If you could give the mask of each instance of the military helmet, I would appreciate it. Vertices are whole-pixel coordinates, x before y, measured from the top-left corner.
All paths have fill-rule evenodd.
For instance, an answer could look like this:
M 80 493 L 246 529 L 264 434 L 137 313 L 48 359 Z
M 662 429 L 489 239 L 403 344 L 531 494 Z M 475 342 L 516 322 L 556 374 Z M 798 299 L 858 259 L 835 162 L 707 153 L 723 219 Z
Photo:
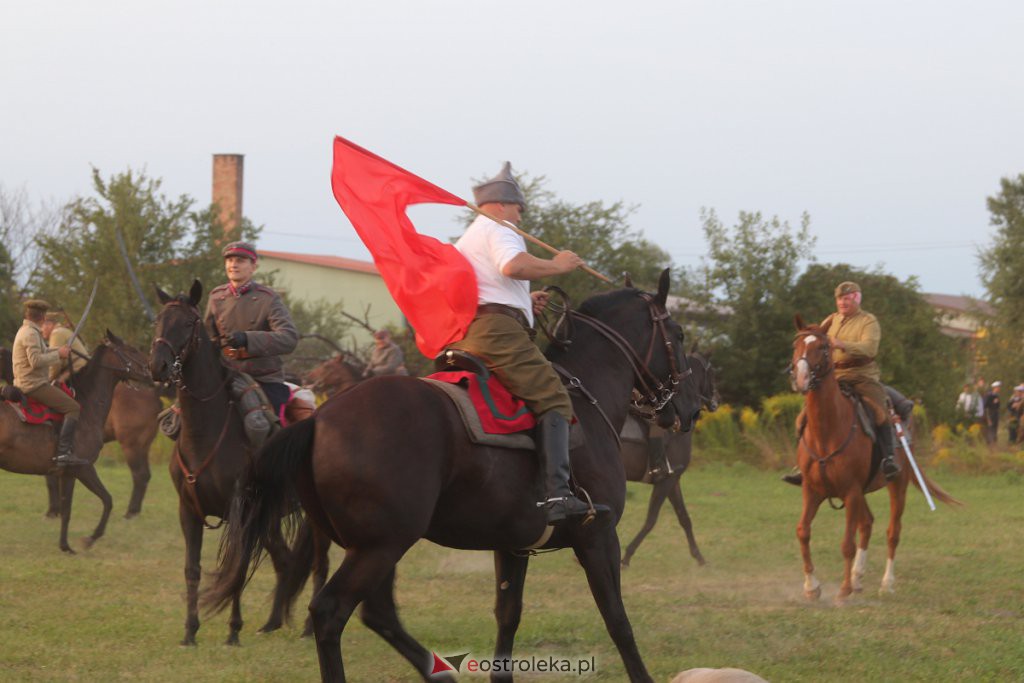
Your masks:
M 222 250 L 222 258 L 226 258 L 230 256 L 239 256 L 248 258 L 254 262 L 258 260 L 258 254 L 254 245 L 250 243 L 242 241 L 235 241 L 227 244 Z
M 495 203 L 518 204 L 521 208 L 525 208 L 525 198 L 518 183 L 512 174 L 510 162 L 505 162 L 501 170 L 496 176 L 473 188 L 474 199 L 477 205 L 482 205 L 486 203 Z

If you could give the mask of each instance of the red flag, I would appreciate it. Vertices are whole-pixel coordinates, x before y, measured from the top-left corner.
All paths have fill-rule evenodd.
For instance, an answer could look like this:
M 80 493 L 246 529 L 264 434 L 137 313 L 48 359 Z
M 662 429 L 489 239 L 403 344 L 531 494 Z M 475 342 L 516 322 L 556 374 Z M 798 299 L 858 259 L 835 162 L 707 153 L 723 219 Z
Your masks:
M 416 332 L 416 342 L 421 352 L 429 358 L 435 357 L 446 345 L 462 338 L 475 314 L 478 299 L 476 277 L 471 265 L 453 245 L 417 233 L 405 210 L 410 204 L 435 203 L 465 206 L 464 200 L 422 179 L 339 136 L 335 138 L 332 186 L 335 197 L 369 251 L 390 293 Z

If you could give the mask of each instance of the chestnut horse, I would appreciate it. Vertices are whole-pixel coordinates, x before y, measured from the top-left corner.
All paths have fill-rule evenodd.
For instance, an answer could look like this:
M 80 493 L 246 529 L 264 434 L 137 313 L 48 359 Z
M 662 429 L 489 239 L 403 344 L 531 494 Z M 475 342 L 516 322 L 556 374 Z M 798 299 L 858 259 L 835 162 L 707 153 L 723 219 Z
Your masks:
M 872 466 L 873 442 L 860 428 L 853 399 L 842 392 L 833 370 L 830 339 L 820 326 L 805 326 L 801 317 L 796 316 L 795 321 L 798 331 L 794 340 L 791 370 L 795 389 L 805 396 L 806 425 L 797 448 L 798 464 L 803 476 L 803 509 L 797 529 L 804 566 L 804 594 L 810 601 L 820 598 L 821 586 L 815 575 L 810 551 L 811 523 L 823 500 L 839 499 L 846 511 L 846 527 L 841 546 L 844 562 L 843 579 L 836 600 L 842 603 L 852 592 L 861 590 L 874 518 L 867 504 L 865 494 L 887 486 L 890 499 L 890 521 L 887 534 L 888 558 L 879 592 L 893 592 L 895 583 L 894 560 L 901 533 L 901 519 L 904 509 L 908 485 L 912 479 L 919 487 L 903 448 L 897 448 L 895 454 L 901 465 L 900 475 L 887 483 L 879 467 Z M 921 474 L 934 497 L 948 504 L 961 504 L 928 478 Z M 855 543 L 855 535 L 859 530 L 859 543 Z
M 157 288 L 158 297 L 163 306 L 155 321 L 155 337 L 151 350 L 149 366 L 154 382 L 172 381 L 177 389 L 177 399 L 181 409 L 181 430 L 169 465 L 172 482 L 179 496 L 179 520 L 185 540 L 185 571 L 187 614 L 182 645 L 196 645 L 195 635 L 199 628 L 198 591 L 201 573 L 200 562 L 204 530 L 218 528 L 207 521 L 208 517 L 226 520 L 237 483 L 254 455 L 228 385 L 233 375 L 221 361 L 220 352 L 209 339 L 198 307 L 202 297 L 202 284 L 196 279 L 188 296 L 172 297 Z M 279 629 L 287 615 L 283 587 L 292 570 L 298 571 L 283 537 L 279 517 L 268 531 L 268 547 L 277 580 L 271 614 L 260 632 Z M 237 645 L 243 623 L 240 610 L 241 587 L 228 598 L 232 604 L 227 645 Z
M 626 548 L 621 564 L 626 568 L 642 542 L 655 526 L 662 506 L 666 499 L 671 502 L 679 523 L 685 534 L 691 556 L 702 566 L 706 563 L 695 539 L 692 522 L 686 507 L 680 484 L 680 478 L 691 462 L 693 435 L 693 430 L 685 432 L 675 427 L 669 430 L 663 430 L 648 421 L 631 415 L 629 419 L 634 421 L 635 427 L 640 430 L 641 440 L 637 441 L 628 440 L 623 432 L 621 454 L 628 481 L 651 483 L 652 487 L 646 519 L 641 529 Z M 702 408 L 712 412 L 717 410 L 720 399 L 715 383 L 714 370 L 710 363 L 710 355 L 701 355 L 694 346 L 687 358 L 700 397 Z M 652 441 L 652 434 L 659 434 L 662 441 L 660 453 L 655 454 L 658 459 L 668 463 L 670 472 L 658 481 L 652 483 L 648 477 L 651 460 L 651 449 L 658 447 Z
M 316 366 L 307 373 L 303 379 L 303 384 L 311 389 L 315 394 L 323 394 L 329 397 L 346 390 L 350 388 L 364 379 L 363 374 L 364 367 L 353 357 L 349 354 L 336 354 L 336 355 Z
M 112 507 L 112 498 L 100 479 L 94 465 L 103 443 L 103 426 L 110 408 L 115 387 L 119 381 L 148 381 L 145 356 L 141 352 L 126 344 L 109 331 L 83 368 L 74 375 L 73 381 L 82 410 L 75 437 L 74 453 L 77 457 L 87 460 L 90 464 L 58 470 L 61 525 L 59 547 L 65 552 L 74 554 L 67 539 L 74 485 L 77 479 L 100 499 L 103 507 L 99 523 L 91 535 L 83 539 L 83 545 L 88 548 L 103 535 Z M 52 424 L 30 425 L 22 423 L 11 408 L 0 404 L 0 467 L 16 473 L 46 475 L 55 471 L 52 461 L 56 448 L 57 435 Z
M 280 431 L 259 453 L 231 512 L 215 584 L 204 597 L 204 604 L 219 610 L 248 578 L 250 566 L 280 514 L 288 512 L 293 489 L 318 529 L 346 549 L 342 565 L 310 603 L 322 680 L 344 681 L 340 636 L 354 610 L 361 605 L 360 618 L 409 661 L 424 680 L 431 680 L 432 654 L 406 632 L 397 615 L 394 599 L 395 564 L 421 537 L 452 548 L 495 551 L 497 637 L 495 657 L 510 658 L 521 614 L 529 548 L 572 548 L 584 570 L 599 611 L 633 681 L 651 680 L 640 656 L 622 600 L 619 569 L 620 547 L 614 524 L 570 524 L 549 529 L 536 501 L 541 499 L 541 478 L 536 453 L 471 445 L 455 406 L 443 393 L 418 378 L 398 376 L 372 378 L 326 401 L 314 417 Z M 625 478 L 615 437 L 624 423 L 631 392 L 635 386 L 655 410 L 682 409 L 681 426 L 689 428 L 700 406 L 682 351 L 682 330 L 664 311 L 669 282 L 667 270 L 662 276 L 657 296 L 627 288 L 592 297 L 572 316 L 577 328 L 569 349 L 549 348 L 546 355 L 572 377 L 574 408 L 584 432 L 585 444 L 571 451 L 574 482 L 620 517 L 625 501 Z M 677 390 L 685 395 L 681 402 L 668 403 Z

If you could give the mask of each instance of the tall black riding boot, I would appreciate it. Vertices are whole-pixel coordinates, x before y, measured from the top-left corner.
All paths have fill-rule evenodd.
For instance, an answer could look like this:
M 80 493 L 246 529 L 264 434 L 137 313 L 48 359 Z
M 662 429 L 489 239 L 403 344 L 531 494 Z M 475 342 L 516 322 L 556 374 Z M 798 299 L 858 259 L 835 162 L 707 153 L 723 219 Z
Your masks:
M 591 514 L 591 506 L 573 495 L 569 487 L 569 424 L 563 416 L 554 411 L 549 411 L 538 418 L 536 434 L 537 447 L 545 477 L 545 500 L 537 505 L 545 507 L 547 523 L 556 526 L 571 517 L 580 517 L 587 521 Z M 604 505 L 593 505 L 595 514 L 610 514 L 610 508 Z
M 78 420 L 77 416 L 65 415 L 58 440 L 57 450 L 57 454 L 54 460 L 55 464 L 59 467 L 77 466 L 90 464 L 89 462 L 74 456 L 73 451 L 74 436 Z
M 670 474 L 669 469 L 669 464 L 665 452 L 664 437 L 653 436 L 648 438 L 648 472 L 650 484 L 654 484 L 664 480 Z
M 881 467 L 886 480 L 891 480 L 897 477 L 900 473 L 901 469 L 894 456 L 895 446 L 895 442 L 894 429 L 892 423 L 887 420 L 882 424 L 876 426 L 876 437 L 882 452 L 882 458 Z

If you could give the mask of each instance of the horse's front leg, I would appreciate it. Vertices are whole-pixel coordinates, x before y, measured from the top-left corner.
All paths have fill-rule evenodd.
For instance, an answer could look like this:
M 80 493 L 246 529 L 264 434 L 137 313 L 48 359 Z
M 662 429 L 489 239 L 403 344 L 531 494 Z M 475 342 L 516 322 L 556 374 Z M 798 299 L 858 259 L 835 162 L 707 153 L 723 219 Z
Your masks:
M 495 613 L 498 629 L 494 658 L 498 660 L 511 659 L 515 636 L 520 623 L 522 608 L 522 600 L 528 563 L 528 557 L 516 555 L 506 551 L 494 551 L 496 594 Z M 491 681 L 512 681 L 512 671 L 499 672 L 495 670 L 491 676 Z
M 628 568 L 631 558 L 645 538 L 655 526 L 661 509 L 671 487 L 678 485 L 678 477 L 668 477 L 653 485 L 646 518 L 642 527 L 635 537 L 628 545 L 621 562 L 622 566 Z
M 196 644 L 195 636 L 200 626 L 197 603 L 201 569 L 200 562 L 203 537 L 203 522 L 191 509 L 187 504 L 184 497 L 188 494 L 181 490 L 179 494 L 179 519 L 185 541 L 185 566 L 184 571 L 186 586 L 187 613 L 185 625 L 185 633 L 180 645 L 187 646 Z M 183 481 L 181 486 L 188 486 Z
M 620 566 L 620 545 L 614 528 L 590 531 L 580 530 L 580 536 L 573 545 L 573 549 L 586 573 L 590 588 L 608 631 L 620 654 L 630 681 L 653 681 L 641 658 L 629 620 L 622 601 Z
M 863 493 L 860 489 L 855 489 L 845 497 L 846 524 L 841 545 L 841 550 L 844 561 L 843 580 L 836 598 L 837 604 L 842 604 L 853 591 L 853 569 L 856 550 L 856 532 L 863 522 L 866 509 L 866 501 Z
M 818 600 L 821 595 L 821 584 L 814 575 L 814 567 L 811 557 L 810 547 L 811 533 L 811 525 L 822 500 L 820 496 L 809 489 L 807 483 L 807 477 L 805 474 L 803 489 L 803 507 L 801 515 L 796 531 L 797 536 L 800 543 L 804 569 L 804 595 L 809 600 Z
M 681 483 L 679 477 L 675 477 L 675 484 L 669 489 L 669 499 L 675 511 L 678 520 L 686 535 L 690 553 L 700 566 L 704 566 L 706 562 L 702 555 L 696 542 L 693 530 L 692 521 L 687 511 L 683 495 L 681 491 Z

